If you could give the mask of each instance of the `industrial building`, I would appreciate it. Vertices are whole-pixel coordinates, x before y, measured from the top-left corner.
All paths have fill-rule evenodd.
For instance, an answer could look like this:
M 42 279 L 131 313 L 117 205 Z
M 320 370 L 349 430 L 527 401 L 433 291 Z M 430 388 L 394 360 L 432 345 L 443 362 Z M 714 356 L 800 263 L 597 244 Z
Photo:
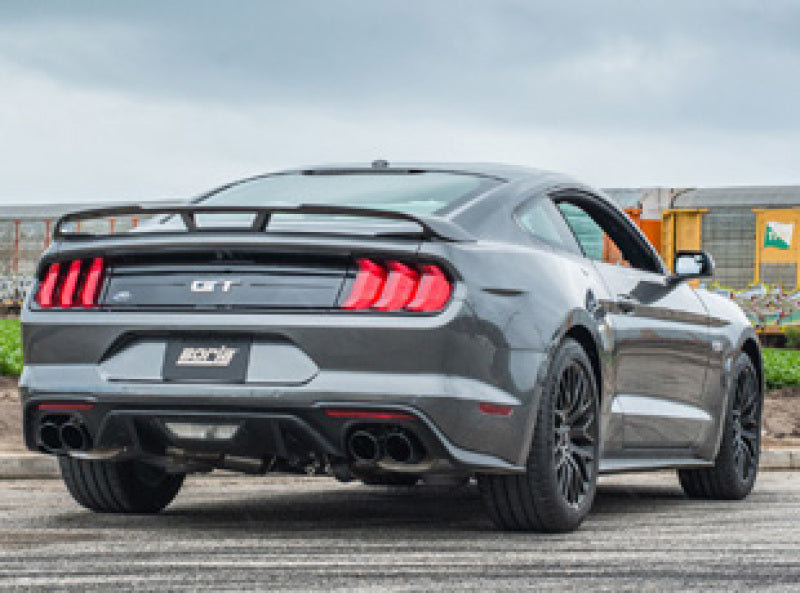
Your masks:
M 784 292 L 800 289 L 800 244 L 796 232 L 800 219 L 800 186 L 708 188 L 613 188 L 605 190 L 606 194 L 628 213 L 670 266 L 677 250 L 703 249 L 711 253 L 716 263 L 714 282 L 723 287 L 740 290 L 754 284 L 779 285 Z M 18 300 L 27 288 L 41 252 L 48 246 L 54 221 L 65 212 L 104 205 L 71 203 L 0 207 L 0 301 Z M 122 220 L 108 218 L 84 223 L 90 231 L 121 232 L 139 223 L 134 217 Z M 164 205 L 170 202 L 158 201 L 152 205 Z

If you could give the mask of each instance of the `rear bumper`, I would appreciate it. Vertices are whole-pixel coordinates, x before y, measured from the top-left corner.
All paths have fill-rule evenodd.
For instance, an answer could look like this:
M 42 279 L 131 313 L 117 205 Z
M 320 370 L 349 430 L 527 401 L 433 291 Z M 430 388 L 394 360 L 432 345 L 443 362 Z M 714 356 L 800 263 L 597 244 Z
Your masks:
M 95 449 L 126 448 L 130 454 L 147 454 L 171 445 L 200 451 L 210 448 L 202 443 L 180 443 L 170 438 L 163 425 L 168 420 L 204 419 L 215 422 L 239 421 L 245 429 L 230 443 L 210 447 L 221 452 L 250 457 L 283 453 L 286 434 L 298 435 L 314 451 L 337 457 L 346 457 L 345 437 L 361 422 L 327 417 L 324 410 L 345 408 L 399 410 L 412 414 L 415 420 L 392 422 L 414 433 L 437 462 L 437 471 L 455 470 L 521 472 L 530 416 L 535 413 L 531 400 L 525 401 L 497 387 L 468 378 L 429 374 L 372 373 L 348 371 L 320 371 L 304 385 L 198 384 L 151 382 L 130 383 L 104 380 L 99 365 L 28 365 L 21 380 L 26 446 L 41 451 L 36 434 L 44 412 L 38 410 L 38 403 L 77 402 L 94 404 L 93 410 L 77 412 L 89 431 Z M 513 407 L 510 416 L 488 415 L 478 409 L 481 402 Z M 540 353 L 516 351 L 513 357 L 521 364 L 541 365 L 544 358 Z M 153 448 L 144 447 L 142 434 L 152 436 Z
M 433 454 L 454 468 L 505 472 L 522 470 L 532 434 L 542 370 L 546 367 L 547 354 L 531 349 L 508 348 L 499 329 L 477 320 L 458 294 L 446 311 L 434 316 L 410 316 L 339 314 L 179 314 L 88 312 L 24 312 L 23 327 L 26 364 L 20 384 L 23 401 L 26 445 L 40 451 L 36 437 L 39 403 L 63 401 L 93 403 L 95 408 L 86 414 L 85 423 L 96 446 L 110 446 L 110 419 L 126 417 L 162 424 L 164 418 L 196 414 L 222 419 L 233 416 L 248 424 L 247 433 L 261 434 L 261 442 L 277 441 L 275 424 L 302 433 L 322 454 L 344 455 L 343 439 L 354 423 L 325 417 L 325 407 L 400 409 L 415 415 L 411 429 Z M 165 345 L 172 336 L 245 336 L 253 341 L 247 375 L 242 384 L 165 382 L 161 376 Z M 481 402 L 513 407 L 510 416 L 489 415 L 479 410 Z M 262 452 L 251 441 L 235 443 L 237 455 Z M 159 443 L 174 445 L 161 435 Z

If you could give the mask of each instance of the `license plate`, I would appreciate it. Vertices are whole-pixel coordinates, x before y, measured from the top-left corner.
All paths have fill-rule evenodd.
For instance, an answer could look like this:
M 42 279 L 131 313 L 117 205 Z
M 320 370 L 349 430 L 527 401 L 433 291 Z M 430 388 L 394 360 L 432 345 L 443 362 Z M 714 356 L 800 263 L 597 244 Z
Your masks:
M 233 339 L 183 339 L 168 341 L 166 349 L 163 370 L 164 381 L 209 382 L 241 383 L 245 381 L 249 358 L 250 340 L 235 338 Z

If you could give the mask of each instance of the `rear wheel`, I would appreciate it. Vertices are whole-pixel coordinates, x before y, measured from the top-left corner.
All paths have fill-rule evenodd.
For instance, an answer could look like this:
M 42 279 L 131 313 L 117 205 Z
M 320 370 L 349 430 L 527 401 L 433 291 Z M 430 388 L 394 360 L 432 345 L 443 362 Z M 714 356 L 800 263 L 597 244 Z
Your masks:
M 72 497 L 81 505 L 88 509 L 98 512 L 121 513 L 154 513 L 163 509 L 175 498 L 183 483 L 184 475 L 169 474 L 158 468 L 136 461 L 117 462 L 80 460 L 60 455 L 59 461 L 62 477 Z
M 598 454 L 598 397 L 596 384 L 590 361 L 582 347 L 573 339 L 566 339 L 556 353 L 541 396 L 532 446 L 527 462 L 526 473 L 522 475 L 479 475 L 478 483 L 488 511 L 493 521 L 502 529 L 548 532 L 564 532 L 576 529 L 590 511 L 596 489 Z
M 712 468 L 678 470 L 678 474 L 681 485 L 687 495 L 694 498 L 729 500 L 741 499 L 747 496 L 754 486 L 758 466 L 760 443 L 762 400 L 760 384 L 756 370 L 749 356 L 744 353 L 740 353 L 734 365 L 733 381 L 719 452 Z

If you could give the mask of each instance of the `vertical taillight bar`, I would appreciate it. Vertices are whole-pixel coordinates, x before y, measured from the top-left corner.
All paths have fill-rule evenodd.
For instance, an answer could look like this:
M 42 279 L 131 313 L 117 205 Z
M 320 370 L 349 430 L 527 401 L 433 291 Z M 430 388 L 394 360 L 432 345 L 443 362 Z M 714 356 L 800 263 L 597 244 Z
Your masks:
M 373 308 L 384 311 L 400 310 L 407 305 L 414 295 L 419 277 L 419 273 L 405 264 L 395 261 L 388 262 L 389 273 L 384 288 L 380 297 L 374 304 Z
M 72 260 L 62 287 L 60 297 L 60 307 L 69 307 L 73 306 L 77 287 L 82 265 L 82 260 Z
M 387 273 L 383 267 L 376 263 L 368 259 L 359 259 L 358 262 L 359 269 L 349 295 L 342 307 L 346 309 L 362 309 L 371 307 L 381 294 L 386 279 Z
M 59 275 L 60 267 L 60 263 L 53 263 L 48 268 L 45 278 L 40 284 L 36 300 L 41 307 L 52 307 L 54 304 L 54 295 Z
M 92 307 L 97 305 L 98 301 L 104 267 L 104 262 L 102 258 L 96 258 L 92 260 L 84 285 L 81 296 L 81 306 L 86 307 Z

